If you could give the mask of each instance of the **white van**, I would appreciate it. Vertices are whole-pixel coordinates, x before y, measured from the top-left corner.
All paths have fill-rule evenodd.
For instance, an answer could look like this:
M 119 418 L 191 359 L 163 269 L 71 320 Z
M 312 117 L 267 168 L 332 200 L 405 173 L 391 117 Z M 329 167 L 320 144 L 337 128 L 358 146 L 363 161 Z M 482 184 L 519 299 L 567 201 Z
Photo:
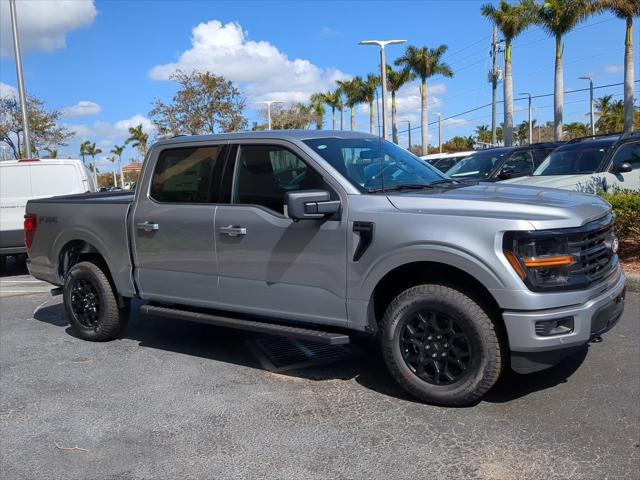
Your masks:
M 91 174 L 81 160 L 73 159 L 27 159 L 0 162 L 0 262 L 4 262 L 6 255 L 12 255 L 26 252 L 23 237 L 23 220 L 27 200 L 61 195 L 91 192 L 96 191 Z

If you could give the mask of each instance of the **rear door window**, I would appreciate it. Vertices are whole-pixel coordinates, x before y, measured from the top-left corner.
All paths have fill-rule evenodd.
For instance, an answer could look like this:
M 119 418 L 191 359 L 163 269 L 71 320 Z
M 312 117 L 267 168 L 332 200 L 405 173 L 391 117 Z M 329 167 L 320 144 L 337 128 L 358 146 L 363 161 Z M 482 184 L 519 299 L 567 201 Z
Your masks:
M 151 182 L 150 197 L 159 202 L 174 203 L 213 203 L 217 201 L 217 168 L 222 162 L 224 148 L 223 144 L 203 147 L 167 149 L 160 153 Z

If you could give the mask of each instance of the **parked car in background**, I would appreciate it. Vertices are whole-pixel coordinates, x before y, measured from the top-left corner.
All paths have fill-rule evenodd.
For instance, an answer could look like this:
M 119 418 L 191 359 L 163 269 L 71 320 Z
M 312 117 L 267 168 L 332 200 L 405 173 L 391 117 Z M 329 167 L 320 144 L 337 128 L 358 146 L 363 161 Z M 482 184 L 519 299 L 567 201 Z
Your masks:
M 535 186 L 575 190 L 591 193 L 595 193 L 599 190 L 608 191 L 618 189 L 640 190 L 640 131 L 629 134 L 610 135 L 599 137 L 589 137 L 573 140 L 553 151 L 530 176 L 515 179 L 508 182 Z
M 500 147 L 477 151 L 462 160 L 446 171 L 447 175 L 452 178 L 461 180 L 484 181 L 499 181 L 529 175 L 540 165 L 547 155 L 560 145 L 559 143 L 541 143 L 524 146 L 512 147 Z
M 74 159 L 24 159 L 0 162 L 0 262 L 4 262 L 7 255 L 21 254 L 26 252 L 23 236 L 23 220 L 27 201 L 31 199 L 78 193 L 93 192 L 95 189 L 91 175 L 81 160 Z
M 146 300 L 142 313 L 292 337 L 333 345 L 348 343 L 351 335 L 377 336 L 391 376 L 414 397 L 442 405 L 467 405 L 484 396 L 508 366 L 523 374 L 550 367 L 613 327 L 623 313 L 625 276 L 618 261 L 611 206 L 603 200 L 587 194 L 529 187 L 460 182 L 449 178 L 403 148 L 373 135 L 346 131 L 282 130 L 174 138 L 160 141 L 149 148 L 136 192 L 78 195 L 29 201 L 24 224 L 31 275 L 60 287 L 67 316 L 78 337 L 96 342 L 116 338 L 126 325 L 132 297 Z
M 442 172 L 445 172 L 455 165 L 456 163 L 476 152 L 473 150 L 471 151 L 467 151 L 448 153 L 444 153 L 431 154 L 420 157 L 421 158 Z

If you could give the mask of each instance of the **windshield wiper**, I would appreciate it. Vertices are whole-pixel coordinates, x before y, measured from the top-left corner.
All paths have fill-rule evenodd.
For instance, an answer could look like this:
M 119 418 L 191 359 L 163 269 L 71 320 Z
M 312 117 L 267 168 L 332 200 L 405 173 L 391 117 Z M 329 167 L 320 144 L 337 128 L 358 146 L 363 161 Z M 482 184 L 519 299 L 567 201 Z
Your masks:
M 430 185 L 434 185 L 446 183 L 459 183 L 459 180 L 445 178 L 437 180 L 436 180 L 430 183 Z
M 368 193 L 375 193 L 393 191 L 397 191 L 406 189 L 413 190 L 419 190 L 423 189 L 434 188 L 428 184 L 412 184 L 406 183 L 408 184 L 399 184 L 387 186 L 379 188 L 372 188 L 368 189 Z

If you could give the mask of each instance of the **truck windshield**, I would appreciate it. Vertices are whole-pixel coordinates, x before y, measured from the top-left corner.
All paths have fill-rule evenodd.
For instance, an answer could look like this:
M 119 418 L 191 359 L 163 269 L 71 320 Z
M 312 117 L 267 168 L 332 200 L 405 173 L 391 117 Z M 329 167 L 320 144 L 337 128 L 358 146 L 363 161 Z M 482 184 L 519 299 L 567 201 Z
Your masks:
M 361 138 L 321 138 L 304 140 L 305 144 L 329 163 L 362 193 L 381 191 L 388 189 L 396 190 L 405 185 L 415 188 L 419 186 L 428 187 L 431 183 L 447 180 L 446 176 L 416 156 L 404 149 L 388 141 L 370 137 Z
M 531 175 L 538 176 L 588 174 L 597 172 L 608 149 L 614 142 L 610 144 L 600 144 L 596 145 L 576 144 L 561 147 L 551 152 L 535 171 Z
M 502 162 L 508 156 L 510 152 L 503 152 L 489 151 L 475 153 L 457 163 L 446 172 L 448 176 L 455 179 L 474 178 L 487 178 L 494 169 L 494 167 Z

